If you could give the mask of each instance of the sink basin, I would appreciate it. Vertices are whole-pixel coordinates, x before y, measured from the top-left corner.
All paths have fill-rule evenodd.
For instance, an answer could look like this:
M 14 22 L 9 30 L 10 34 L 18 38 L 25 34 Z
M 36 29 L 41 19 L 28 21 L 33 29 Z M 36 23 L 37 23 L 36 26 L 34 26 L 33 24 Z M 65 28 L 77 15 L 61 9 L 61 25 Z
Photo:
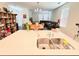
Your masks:
M 54 46 L 54 49 L 70 49 L 68 46 L 68 42 L 66 46 L 64 43 L 64 39 L 58 38 L 53 38 L 49 41 L 51 41 L 51 44 L 49 44 Z
M 49 44 L 49 39 L 47 38 L 41 38 L 37 40 L 37 47 L 41 49 L 50 49 Z
M 74 47 L 70 44 L 68 44 L 70 43 L 61 38 L 50 38 L 52 39 L 44 38 L 39 38 L 41 39 L 37 39 L 37 48 L 44 49 L 74 49 Z

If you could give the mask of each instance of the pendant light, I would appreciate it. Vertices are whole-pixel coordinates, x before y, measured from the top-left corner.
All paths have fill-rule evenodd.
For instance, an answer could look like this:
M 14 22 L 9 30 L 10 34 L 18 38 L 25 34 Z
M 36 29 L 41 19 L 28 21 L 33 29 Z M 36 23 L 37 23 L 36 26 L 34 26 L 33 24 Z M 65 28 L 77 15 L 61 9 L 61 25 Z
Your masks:
M 37 8 L 33 11 L 37 12 L 41 12 L 41 10 L 39 6 L 40 6 L 38 1 L 37 3 Z

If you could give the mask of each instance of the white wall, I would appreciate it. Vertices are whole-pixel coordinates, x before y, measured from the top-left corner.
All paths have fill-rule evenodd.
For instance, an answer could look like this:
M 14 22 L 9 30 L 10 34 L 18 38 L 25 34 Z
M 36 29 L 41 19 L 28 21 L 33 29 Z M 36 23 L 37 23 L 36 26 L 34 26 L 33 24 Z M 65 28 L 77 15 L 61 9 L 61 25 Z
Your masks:
M 29 9 L 29 18 L 32 17 L 32 10 Z
M 26 14 L 27 17 L 25 21 L 26 22 L 30 21 L 29 20 L 29 11 L 30 13 L 29 9 L 20 7 L 18 6 L 8 5 L 9 9 L 12 10 L 13 10 L 13 12 L 17 14 L 16 21 L 18 23 L 19 27 L 19 29 L 22 29 L 23 19 L 23 14 Z
M 79 29 L 78 28 L 78 27 L 74 24 L 79 23 L 79 2 L 69 2 L 65 4 L 58 8 L 54 10 L 54 19 L 56 20 L 61 18 L 61 10 L 64 8 L 69 8 L 69 15 L 68 20 L 66 26 L 67 27 L 62 27 L 60 28 L 61 30 L 62 31 L 73 38 L 74 38 L 75 35 Z M 66 13 L 66 12 L 65 11 L 65 13 Z
M 15 12 L 17 14 L 16 19 L 17 24 L 18 22 L 19 29 L 22 29 L 22 18 L 23 20 L 22 15 L 22 11 L 23 9 L 19 7 L 11 5 L 8 5 L 9 10 L 12 10 L 14 14 Z
M 26 22 L 29 22 L 30 14 L 30 10 L 26 8 L 23 8 L 23 12 L 21 13 L 26 14 L 27 18 L 26 17 Z

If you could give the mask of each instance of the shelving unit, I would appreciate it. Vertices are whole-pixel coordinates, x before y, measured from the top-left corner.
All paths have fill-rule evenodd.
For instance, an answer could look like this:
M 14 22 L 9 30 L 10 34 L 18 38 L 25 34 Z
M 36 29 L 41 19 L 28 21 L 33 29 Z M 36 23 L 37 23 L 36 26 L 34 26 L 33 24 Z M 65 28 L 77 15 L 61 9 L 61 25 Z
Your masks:
M 5 37 L 11 34 L 11 33 L 15 33 L 13 32 L 17 31 L 16 22 L 16 15 L 18 14 L 8 13 L 4 12 L 0 12 L 0 40 Z

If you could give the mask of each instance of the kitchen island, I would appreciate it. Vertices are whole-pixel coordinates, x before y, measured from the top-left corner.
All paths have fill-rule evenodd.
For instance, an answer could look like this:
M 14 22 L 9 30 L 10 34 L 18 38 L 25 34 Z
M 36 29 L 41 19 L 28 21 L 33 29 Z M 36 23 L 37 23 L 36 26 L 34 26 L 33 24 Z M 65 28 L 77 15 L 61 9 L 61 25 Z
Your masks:
M 40 31 L 34 30 L 36 31 L 32 30 L 27 30 L 29 31 L 25 30 L 20 30 L 16 32 L 1 40 L 0 41 L 0 55 L 79 55 L 79 43 L 74 40 L 70 37 L 60 31 L 55 32 L 48 30 L 38 30 Z M 53 33 L 53 37 L 56 38 L 64 38 L 76 49 L 43 49 L 45 50 L 37 48 L 37 40 L 40 36 L 41 37 L 49 38 L 49 33 L 52 32 Z M 38 33 L 40 35 L 38 38 Z

